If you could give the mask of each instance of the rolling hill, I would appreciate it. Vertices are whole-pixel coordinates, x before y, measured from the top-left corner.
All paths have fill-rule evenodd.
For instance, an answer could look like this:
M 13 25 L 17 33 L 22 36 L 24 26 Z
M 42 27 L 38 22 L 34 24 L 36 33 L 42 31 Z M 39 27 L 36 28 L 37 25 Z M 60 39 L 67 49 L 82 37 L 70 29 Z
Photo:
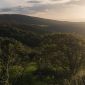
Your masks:
M 45 31 L 52 32 L 73 32 L 81 34 L 84 34 L 85 36 L 85 22 L 74 22 L 60 21 L 52 20 L 48 19 L 44 19 L 35 17 L 28 16 L 16 14 L 5 14 L 3 15 L 4 14 L 0 15 L 0 24 L 4 24 L 2 23 L 7 24 L 13 25 L 16 26 L 14 25 L 20 26 L 21 24 L 21 28 L 23 24 L 24 28 L 24 29 L 29 31 L 30 30 L 34 31 L 33 30 L 35 31 L 37 30 L 39 32 L 43 31 L 41 32 Z M 30 29 L 31 27 L 34 28 L 34 29 Z M 36 28 L 36 30 L 35 29 Z

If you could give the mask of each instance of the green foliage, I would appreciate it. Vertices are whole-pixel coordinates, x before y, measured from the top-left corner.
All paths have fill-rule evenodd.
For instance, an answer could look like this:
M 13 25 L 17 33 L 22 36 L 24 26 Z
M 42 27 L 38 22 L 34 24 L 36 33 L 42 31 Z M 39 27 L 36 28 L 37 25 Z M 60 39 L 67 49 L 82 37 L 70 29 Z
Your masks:
M 53 85 L 57 84 L 60 85 L 64 85 L 65 82 L 66 84 L 65 80 L 69 82 L 74 78 L 72 77 L 76 78 L 80 69 L 84 68 L 85 64 L 85 41 L 79 36 L 75 34 L 69 33 L 44 33 L 40 34 L 33 31 L 28 31 L 24 30 L 24 26 L 23 28 L 12 28 L 11 26 L 7 25 L 6 26 L 1 26 L 0 28 L 0 67 L 0 85 L 3 85 L 1 82 L 2 77 L 4 76 L 3 80 L 4 79 L 8 77 L 5 75 L 9 74 L 9 78 L 8 79 L 9 85 L 51 85 L 49 84 Z M 8 73 L 7 74 L 7 70 L 8 68 Z M 84 78 L 84 75 L 81 77 Z M 3 74 L 3 70 L 5 71 Z M 1 27 L 3 28 L 2 30 Z M 7 66 L 8 63 L 8 67 Z

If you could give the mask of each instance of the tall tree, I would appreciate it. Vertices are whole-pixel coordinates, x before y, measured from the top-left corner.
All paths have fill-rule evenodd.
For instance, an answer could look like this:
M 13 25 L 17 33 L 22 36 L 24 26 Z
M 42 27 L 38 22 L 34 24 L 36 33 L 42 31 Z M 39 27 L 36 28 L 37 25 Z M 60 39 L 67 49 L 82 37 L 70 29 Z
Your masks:
M 29 57 L 28 54 L 30 49 L 25 48 L 25 46 L 24 46 L 19 42 L 15 40 L 5 39 L 3 39 L 0 43 L 0 47 L 1 51 L 0 55 L 0 59 L 2 66 L 1 70 L 2 68 L 1 72 L 0 81 L 0 85 L 10 85 L 10 80 L 9 82 L 10 78 L 10 72 L 9 74 L 10 69 L 13 65 L 20 64 L 21 65 L 26 63 L 26 61 L 29 61 Z

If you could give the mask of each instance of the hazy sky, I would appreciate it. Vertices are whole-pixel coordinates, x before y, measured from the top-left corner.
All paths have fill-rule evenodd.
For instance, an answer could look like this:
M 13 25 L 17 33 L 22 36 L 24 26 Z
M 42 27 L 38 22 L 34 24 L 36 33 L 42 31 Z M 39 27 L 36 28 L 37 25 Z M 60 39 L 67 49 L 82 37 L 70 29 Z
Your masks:
M 4 14 L 2 13 L 6 14 L 9 13 L 9 14 L 13 13 L 29 15 L 34 16 L 45 18 L 47 18 L 59 20 L 63 20 L 76 21 L 85 21 L 85 0 L 0 0 L 0 14 Z

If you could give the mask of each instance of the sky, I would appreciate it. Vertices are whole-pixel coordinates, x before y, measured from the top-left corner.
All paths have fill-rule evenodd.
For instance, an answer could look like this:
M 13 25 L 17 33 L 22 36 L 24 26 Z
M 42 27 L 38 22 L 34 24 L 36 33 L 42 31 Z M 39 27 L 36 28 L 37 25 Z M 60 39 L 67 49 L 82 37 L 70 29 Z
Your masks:
M 33 16 L 38 17 L 52 19 L 58 20 L 69 21 L 74 21 L 72 22 L 76 21 L 80 22 L 81 21 L 85 21 L 85 0 L 0 0 L 0 14 L 20 14 Z

